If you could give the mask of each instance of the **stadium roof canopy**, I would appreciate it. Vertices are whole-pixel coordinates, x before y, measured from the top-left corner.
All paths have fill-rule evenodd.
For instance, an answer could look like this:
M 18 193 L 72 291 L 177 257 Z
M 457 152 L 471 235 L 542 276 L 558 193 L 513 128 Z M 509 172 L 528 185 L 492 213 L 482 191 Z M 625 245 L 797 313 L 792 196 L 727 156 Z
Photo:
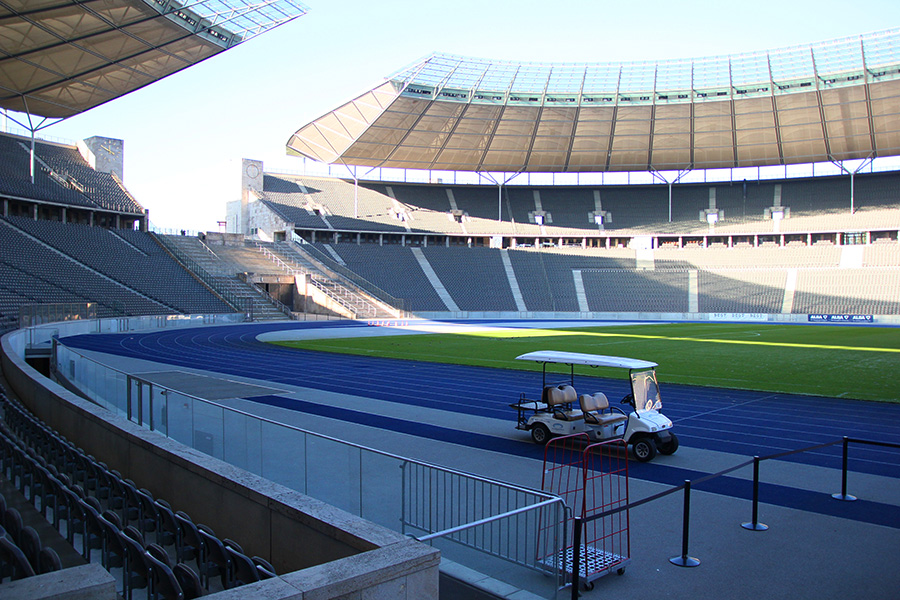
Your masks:
M 294 0 L 84 0 L 0 0 L 0 108 L 49 119 L 67 118 L 128 93 L 199 62 L 257 35 L 306 13 L 308 8 Z
M 299 129 L 288 141 L 287 151 L 327 163 L 432 170 L 497 172 L 557 172 L 654 171 L 776 165 L 873 158 L 900 154 L 900 28 L 821 43 L 737 55 L 651 62 L 558 64 L 501 62 L 436 53 L 394 74 L 387 81 Z

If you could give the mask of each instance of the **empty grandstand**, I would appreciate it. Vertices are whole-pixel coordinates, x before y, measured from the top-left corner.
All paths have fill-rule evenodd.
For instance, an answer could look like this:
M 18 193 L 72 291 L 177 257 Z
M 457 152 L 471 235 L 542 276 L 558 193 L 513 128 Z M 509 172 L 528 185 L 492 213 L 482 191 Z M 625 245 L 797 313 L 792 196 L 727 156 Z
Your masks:
M 287 174 L 265 174 L 260 170 L 256 188 L 245 177 L 244 202 L 230 204 L 230 226 L 245 222 L 254 237 L 288 246 L 316 248 L 388 294 L 404 300 L 406 311 L 432 316 L 498 313 L 513 314 L 710 314 L 799 314 L 812 313 L 897 314 L 895 305 L 888 301 L 899 273 L 894 269 L 900 255 L 900 176 L 893 172 L 857 174 L 854 181 L 854 208 L 849 210 L 849 176 L 674 185 L 669 206 L 665 185 L 547 187 L 505 186 L 499 189 L 485 186 L 370 182 Z M 828 297 L 810 301 L 811 289 L 817 286 Z M 588 224 L 598 214 L 605 216 L 601 223 Z M 710 211 L 718 216 L 714 223 L 705 218 Z M 772 218 L 775 209 L 783 211 L 782 218 Z

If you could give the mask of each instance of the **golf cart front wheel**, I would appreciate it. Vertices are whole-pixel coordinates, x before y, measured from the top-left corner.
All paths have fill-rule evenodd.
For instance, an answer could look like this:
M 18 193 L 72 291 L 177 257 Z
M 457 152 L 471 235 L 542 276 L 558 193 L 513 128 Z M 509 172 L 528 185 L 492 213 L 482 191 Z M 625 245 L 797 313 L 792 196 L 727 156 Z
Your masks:
M 675 434 L 671 434 L 671 439 L 665 443 L 659 446 L 658 450 L 660 454 L 667 455 L 671 455 L 675 453 L 679 447 L 679 443 L 678 439 Z
M 548 428 L 542 423 L 538 423 L 532 427 L 531 431 L 531 435 L 534 442 L 541 445 L 545 444 L 549 441 L 550 437 L 550 433 Z
M 633 447 L 633 451 L 636 459 L 640 462 L 650 462 L 657 454 L 657 448 L 653 440 L 649 438 L 643 438 L 634 442 Z

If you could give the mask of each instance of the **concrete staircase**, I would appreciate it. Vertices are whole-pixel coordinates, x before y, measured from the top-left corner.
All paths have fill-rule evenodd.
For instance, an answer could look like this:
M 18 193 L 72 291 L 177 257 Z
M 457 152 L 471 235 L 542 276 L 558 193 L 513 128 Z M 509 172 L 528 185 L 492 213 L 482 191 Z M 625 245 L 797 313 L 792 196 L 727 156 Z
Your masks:
M 261 242 L 245 242 L 254 245 L 263 253 L 270 257 L 272 261 L 290 272 L 308 276 L 310 283 L 351 312 L 359 319 L 387 319 L 396 318 L 402 315 L 402 310 L 398 307 L 399 301 L 393 298 L 387 298 L 387 294 L 367 290 L 348 278 L 353 273 L 341 274 L 335 269 L 342 269 L 338 264 L 328 265 L 323 262 L 327 257 L 316 258 L 296 243 L 288 242 L 265 243 Z
M 225 246 L 212 249 L 196 237 L 167 235 L 158 237 L 186 267 L 193 272 L 230 303 L 243 310 L 249 310 L 254 321 L 266 321 L 283 320 L 291 318 L 289 309 L 269 296 L 265 291 L 250 283 L 243 281 L 238 275 L 247 272 L 259 272 L 258 267 L 263 266 L 272 271 L 270 261 L 260 260 L 256 252 L 244 252 L 242 247 L 238 253 Z

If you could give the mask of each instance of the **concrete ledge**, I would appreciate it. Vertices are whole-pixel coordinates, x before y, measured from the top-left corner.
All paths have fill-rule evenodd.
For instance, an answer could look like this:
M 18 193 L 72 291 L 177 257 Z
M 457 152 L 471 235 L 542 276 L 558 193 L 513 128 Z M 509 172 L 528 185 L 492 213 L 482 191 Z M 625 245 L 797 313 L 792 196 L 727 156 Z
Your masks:
M 5 600 L 117 600 L 115 579 L 100 564 L 88 564 L 80 566 L 14 581 L 3 584 L 0 595 Z
M 479 600 L 495 600 L 499 599 L 518 600 L 544 600 L 542 597 L 526 590 L 521 589 L 449 560 L 443 559 L 440 568 L 440 575 L 441 587 L 444 597 L 452 599 Z
M 281 578 L 303 592 L 303 600 L 323 600 L 331 598 L 353 598 L 354 590 L 371 590 L 378 584 L 378 592 L 364 596 L 373 600 L 438 598 L 438 569 L 440 561 L 440 551 L 411 539 L 406 540 L 346 559 L 335 561 L 286 575 Z

